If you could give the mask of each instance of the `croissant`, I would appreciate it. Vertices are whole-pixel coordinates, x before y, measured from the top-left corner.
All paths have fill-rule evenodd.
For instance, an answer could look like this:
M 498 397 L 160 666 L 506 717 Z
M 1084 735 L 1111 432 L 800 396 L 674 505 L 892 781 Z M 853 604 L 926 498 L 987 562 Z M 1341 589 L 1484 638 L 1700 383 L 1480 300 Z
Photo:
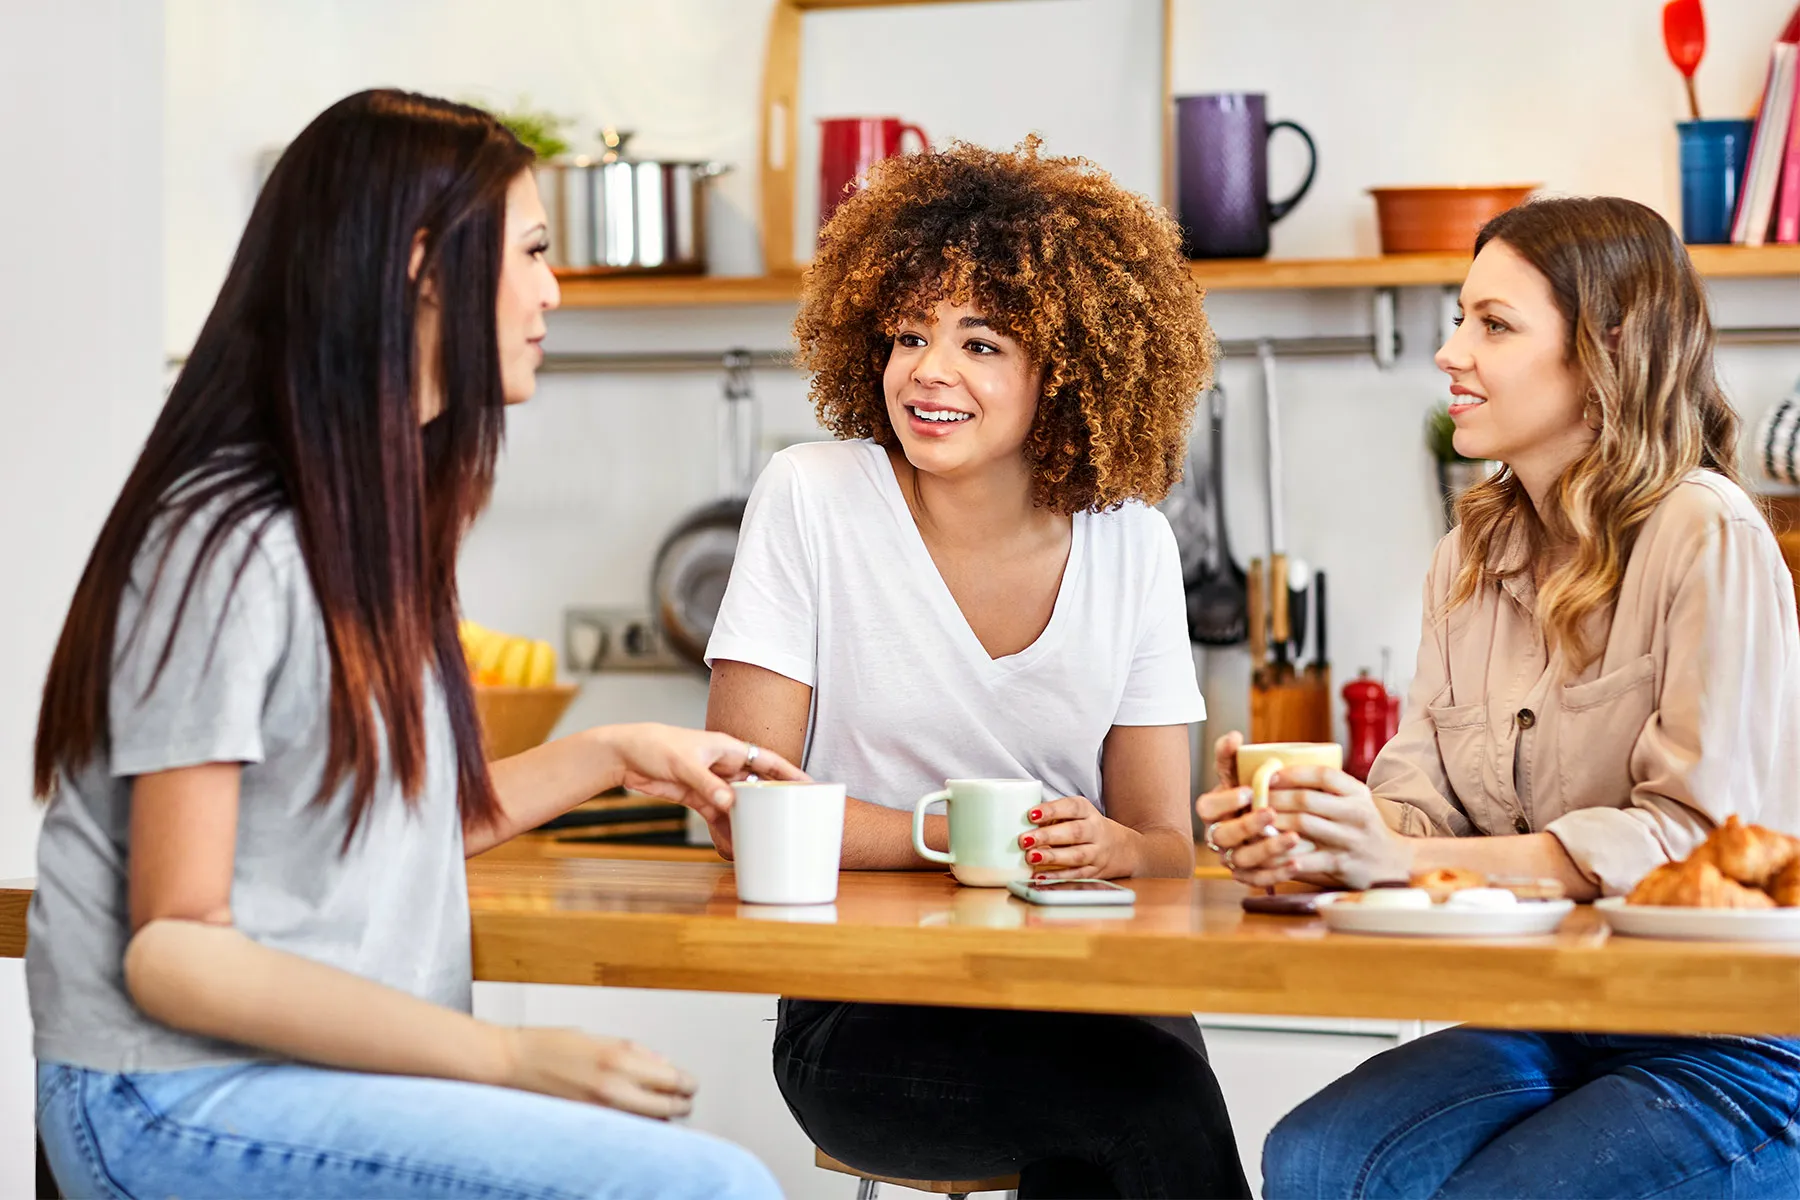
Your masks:
M 1693 907 L 1754 909 L 1775 907 L 1775 901 L 1762 891 L 1746 887 L 1727 877 L 1712 863 L 1696 855 L 1683 862 L 1663 864 L 1645 876 L 1627 897 L 1627 904 Z
M 1800 856 L 1796 856 L 1782 871 L 1778 873 L 1768 886 L 1768 892 L 1777 905 L 1783 907 L 1800 907 Z
M 1732 815 L 1712 833 L 1703 846 L 1690 857 L 1712 862 L 1726 877 L 1749 887 L 1764 888 L 1800 854 L 1800 845 L 1791 837 L 1757 825 L 1744 825 L 1736 815 Z
M 1464 868 L 1444 867 L 1413 875 L 1410 880 L 1411 887 L 1425 889 L 1430 894 L 1434 904 L 1441 904 L 1453 893 L 1466 889 L 1486 886 L 1488 882 L 1486 875 Z

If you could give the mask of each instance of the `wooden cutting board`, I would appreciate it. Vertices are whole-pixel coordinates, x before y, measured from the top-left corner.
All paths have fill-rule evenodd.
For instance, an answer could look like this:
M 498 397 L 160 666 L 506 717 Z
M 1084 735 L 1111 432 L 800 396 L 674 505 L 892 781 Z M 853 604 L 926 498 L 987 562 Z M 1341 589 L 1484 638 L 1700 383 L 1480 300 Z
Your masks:
M 1773 526 L 1788 566 L 1795 576 L 1796 598 L 1800 603 L 1800 496 L 1764 497 L 1768 506 Z

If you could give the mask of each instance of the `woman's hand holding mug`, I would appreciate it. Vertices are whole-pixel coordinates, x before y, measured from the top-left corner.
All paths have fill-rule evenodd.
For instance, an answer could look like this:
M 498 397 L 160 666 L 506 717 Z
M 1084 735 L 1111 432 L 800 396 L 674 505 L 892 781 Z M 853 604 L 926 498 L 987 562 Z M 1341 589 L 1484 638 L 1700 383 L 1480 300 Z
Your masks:
M 1099 878 L 1108 879 L 1128 877 L 1137 873 L 1141 865 L 1137 832 L 1107 817 L 1086 797 L 1070 796 L 1038 804 L 1027 816 L 1035 828 L 1018 838 L 1036 877 L 1051 879 Z
M 809 783 L 809 776 L 774 751 L 754 746 L 727 734 L 645 723 L 605 727 L 595 730 L 617 762 L 625 787 L 684 804 L 704 816 L 721 855 L 731 858 L 730 808 L 734 799 L 730 784 L 752 777 Z
M 1365 785 L 1335 767 L 1312 765 L 1283 766 L 1266 781 L 1267 807 L 1252 807 L 1253 789 L 1242 785 L 1237 772 L 1242 736 L 1234 732 L 1220 739 L 1214 749 L 1220 785 L 1197 799 L 1196 809 L 1205 826 L 1207 843 L 1241 883 L 1260 888 L 1295 879 L 1363 888 L 1376 881 L 1408 878 L 1412 861 L 1410 840 L 1389 828 Z
M 1244 742 L 1242 735 L 1234 731 L 1219 739 L 1215 745 L 1215 766 L 1218 784 L 1196 800 L 1196 811 L 1203 824 L 1205 844 L 1220 856 L 1221 861 L 1239 882 L 1264 887 L 1291 876 L 1272 874 L 1278 865 L 1298 847 L 1299 836 L 1277 830 L 1273 810 L 1252 808 L 1253 790 L 1237 778 L 1237 754 Z

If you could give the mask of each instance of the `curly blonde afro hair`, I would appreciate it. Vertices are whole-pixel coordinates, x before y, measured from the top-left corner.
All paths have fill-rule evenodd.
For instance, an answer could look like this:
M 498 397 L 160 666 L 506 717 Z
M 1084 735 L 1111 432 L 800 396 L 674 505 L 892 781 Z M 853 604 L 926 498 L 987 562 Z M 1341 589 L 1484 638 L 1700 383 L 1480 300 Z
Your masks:
M 883 373 L 899 321 L 928 318 L 938 302 L 978 304 L 994 327 L 1013 337 L 1043 373 L 1042 397 L 1025 448 L 1038 504 L 1062 514 L 1110 509 L 1128 500 L 1158 503 L 1179 478 L 1195 397 L 1210 383 L 1218 349 L 1170 217 L 1158 207 L 1126 191 L 1088 159 L 1041 156 L 1035 135 L 1008 153 L 957 142 L 941 152 L 894 157 L 877 165 L 865 189 L 843 201 L 824 230 L 807 276 L 795 329 L 798 364 L 812 373 L 811 392 L 822 425 L 841 438 L 870 438 L 886 447 L 897 440 L 884 404 Z

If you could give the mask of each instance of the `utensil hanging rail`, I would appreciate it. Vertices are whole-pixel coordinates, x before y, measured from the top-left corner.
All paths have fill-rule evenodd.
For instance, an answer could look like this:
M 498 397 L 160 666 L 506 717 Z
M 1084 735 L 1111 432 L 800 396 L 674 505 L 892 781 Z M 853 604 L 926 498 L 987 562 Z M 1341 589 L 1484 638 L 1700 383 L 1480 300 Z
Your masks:
M 539 371 L 560 374 L 705 371 L 720 369 L 725 354 L 702 351 L 650 351 L 642 352 L 548 352 Z M 1328 336 L 1266 339 L 1275 356 L 1281 357 L 1372 356 L 1377 342 L 1372 335 L 1356 336 Z M 746 350 L 751 367 L 763 369 L 795 369 L 790 351 Z M 1249 357 L 1257 355 L 1260 339 L 1232 339 L 1219 342 L 1222 355 Z
M 721 369 L 727 352 L 697 351 L 594 352 L 547 352 L 541 372 L 561 374 L 708 371 Z M 1381 342 L 1375 335 L 1356 335 L 1258 339 L 1222 339 L 1218 345 L 1224 357 L 1254 358 L 1260 345 L 1265 339 L 1276 357 L 1374 357 Z M 1724 327 L 1714 330 L 1720 345 L 1773 345 L 1800 344 L 1800 326 Z M 748 365 L 760 369 L 795 369 L 790 350 L 748 350 Z M 168 368 L 177 369 L 187 361 L 185 355 L 170 355 L 166 360 Z
M 1715 329 L 1715 335 L 1720 345 L 1774 345 L 1800 343 L 1800 326 L 1757 326 L 1753 327 L 1728 327 Z

